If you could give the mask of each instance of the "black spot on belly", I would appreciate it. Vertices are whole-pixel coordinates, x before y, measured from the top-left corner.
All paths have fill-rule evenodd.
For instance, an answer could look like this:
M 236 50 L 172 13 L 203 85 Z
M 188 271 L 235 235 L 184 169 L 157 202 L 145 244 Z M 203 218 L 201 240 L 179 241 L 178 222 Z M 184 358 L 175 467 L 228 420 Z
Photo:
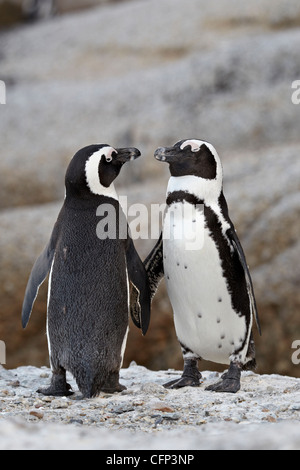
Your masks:
M 225 334 L 222 334 L 220 338 L 222 339 L 220 340 L 224 340 L 225 338 Z
M 200 313 L 199 312 L 197 316 L 199 317 L 197 318 L 202 318 L 202 314 Z
M 186 265 L 183 267 L 186 269 L 189 267 Z
M 177 262 L 177 266 L 180 266 L 180 264 L 181 263 Z
M 222 302 L 222 298 L 220 296 L 218 299 L 218 302 Z
M 218 325 L 221 321 L 221 319 L 219 317 L 217 320 Z
M 222 344 L 218 344 L 218 348 L 221 349 L 222 348 Z

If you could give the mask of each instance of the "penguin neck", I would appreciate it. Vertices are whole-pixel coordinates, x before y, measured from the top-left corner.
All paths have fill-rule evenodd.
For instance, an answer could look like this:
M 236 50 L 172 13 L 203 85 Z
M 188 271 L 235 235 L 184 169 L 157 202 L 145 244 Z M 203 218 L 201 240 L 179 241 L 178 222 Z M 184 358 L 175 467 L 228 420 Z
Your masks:
M 217 178 L 213 180 L 204 179 L 193 175 L 186 175 L 177 177 L 171 176 L 168 183 L 167 192 L 167 198 L 170 193 L 177 191 L 182 191 L 193 195 L 198 199 L 202 201 L 207 205 L 212 205 L 213 203 L 217 203 L 219 198 L 222 191 L 222 179 L 221 181 L 217 174 Z
M 90 205 L 94 203 L 99 204 L 99 198 L 105 196 L 103 197 L 111 198 L 119 203 L 119 198 L 115 189 L 114 185 L 112 184 L 108 187 L 98 184 L 97 188 L 94 187 L 93 190 L 89 188 L 84 191 L 80 191 L 78 188 L 66 187 L 65 200 L 68 206 L 72 206 L 75 204 L 77 207 L 78 201 L 81 201 L 81 204 L 90 204 Z
M 104 196 L 112 198 L 118 201 L 119 200 L 115 187 L 113 183 L 111 183 L 109 187 L 107 187 L 101 184 L 99 180 L 95 180 L 94 184 L 90 184 L 89 187 L 91 193 L 97 196 Z
M 92 191 L 94 194 L 108 197 L 112 198 L 118 201 L 119 200 L 115 187 L 113 183 L 111 183 L 109 187 L 105 187 L 99 183 L 98 184 L 96 192 Z

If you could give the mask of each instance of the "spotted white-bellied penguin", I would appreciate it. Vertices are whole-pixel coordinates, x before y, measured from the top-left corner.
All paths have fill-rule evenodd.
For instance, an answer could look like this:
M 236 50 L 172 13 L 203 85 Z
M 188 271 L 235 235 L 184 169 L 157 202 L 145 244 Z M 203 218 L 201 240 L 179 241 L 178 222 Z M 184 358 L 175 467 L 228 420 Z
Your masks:
M 181 140 L 170 148 L 158 148 L 155 153 L 155 159 L 169 164 L 171 176 L 167 190 L 167 206 L 162 234 L 156 245 L 144 262 L 149 278 L 153 297 L 161 277 L 165 276 L 168 294 L 173 308 L 176 333 L 182 348 L 184 363 L 184 370 L 181 378 L 166 384 L 166 387 L 176 388 L 189 385 L 199 386 L 201 375 L 198 369 L 198 360 L 202 359 L 230 365 L 229 369 L 216 384 L 209 386 L 209 390 L 223 392 L 237 392 L 240 388 L 241 370 L 255 367 L 255 351 L 252 333 L 253 317 L 260 329 L 252 282 L 244 253 L 232 222 L 229 217 L 228 208 L 223 192 L 223 177 L 221 161 L 214 147 L 209 143 L 197 139 Z

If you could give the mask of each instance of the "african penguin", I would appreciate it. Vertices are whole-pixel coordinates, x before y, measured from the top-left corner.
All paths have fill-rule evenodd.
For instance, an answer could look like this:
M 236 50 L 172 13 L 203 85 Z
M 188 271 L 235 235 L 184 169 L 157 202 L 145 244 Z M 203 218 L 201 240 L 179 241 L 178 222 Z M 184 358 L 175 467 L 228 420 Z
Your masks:
M 140 152 L 134 148 L 119 148 L 115 149 L 108 145 L 99 144 L 85 147 L 75 154 L 68 167 L 65 178 L 66 196 L 49 242 L 35 263 L 27 285 L 22 312 L 22 325 L 26 327 L 40 286 L 49 272 L 47 319 L 47 333 L 52 376 L 50 387 L 37 391 L 46 395 L 64 396 L 71 394 L 69 385 L 66 381 L 66 370 L 72 373 L 84 397 L 95 397 L 102 391 L 113 392 L 125 389 L 119 382 L 119 372 L 123 358 L 128 330 L 129 311 L 136 326 L 140 327 L 144 335 L 148 329 L 150 314 L 150 294 L 147 274 L 128 232 L 127 220 L 120 206 L 113 182 L 118 175 L 124 163 L 140 156 Z M 114 237 L 99 237 L 97 231 L 99 208 L 112 209 L 117 227 Z M 120 224 L 125 225 L 125 237 L 118 237 Z M 100 211 L 104 217 L 106 211 Z
M 198 386 L 201 375 L 198 370 L 198 362 L 201 358 L 218 363 L 230 365 L 228 372 L 222 376 L 220 381 L 207 389 L 214 391 L 236 393 L 240 388 L 241 370 L 255 367 L 255 351 L 252 333 L 253 316 L 260 330 L 252 283 L 244 253 L 232 222 L 229 217 L 227 204 L 223 192 L 223 178 L 221 161 L 214 147 L 209 143 L 200 140 L 192 139 L 180 141 L 170 148 L 158 148 L 155 153 L 155 159 L 168 163 L 171 175 L 167 190 L 167 206 L 162 234 L 156 245 L 144 262 L 149 278 L 152 298 L 162 276 L 165 276 L 168 294 L 173 308 L 176 333 L 182 348 L 184 363 L 183 377 L 164 386 L 176 389 L 187 385 Z

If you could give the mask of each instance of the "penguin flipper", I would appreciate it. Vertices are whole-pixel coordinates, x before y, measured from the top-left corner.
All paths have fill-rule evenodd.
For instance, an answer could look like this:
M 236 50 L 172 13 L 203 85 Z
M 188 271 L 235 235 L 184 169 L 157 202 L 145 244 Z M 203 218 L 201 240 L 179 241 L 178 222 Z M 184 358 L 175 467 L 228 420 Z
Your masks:
M 261 328 L 255 299 L 253 285 L 248 266 L 246 260 L 244 252 L 238 237 L 235 230 L 233 226 L 226 232 L 234 249 L 238 254 L 241 264 L 244 270 L 247 287 L 248 294 L 252 313 L 255 319 L 259 334 L 261 335 Z
M 142 330 L 143 335 L 145 335 L 148 329 L 150 320 L 151 297 L 150 292 L 149 283 L 146 271 L 142 262 L 135 248 L 132 240 L 130 239 L 126 253 L 128 274 L 130 283 L 130 314 L 135 325 Z
M 22 312 L 22 325 L 25 329 L 29 321 L 33 306 L 37 296 L 39 288 L 46 278 L 51 268 L 55 252 L 56 238 L 56 229 L 54 229 L 50 240 L 43 251 L 37 259 L 32 269 L 27 285 L 23 303 Z
M 164 275 L 163 256 L 163 239 L 162 232 L 156 244 L 146 259 L 145 258 L 144 265 L 149 279 L 149 283 L 151 294 L 151 298 L 152 300 L 157 290 L 158 286 Z

